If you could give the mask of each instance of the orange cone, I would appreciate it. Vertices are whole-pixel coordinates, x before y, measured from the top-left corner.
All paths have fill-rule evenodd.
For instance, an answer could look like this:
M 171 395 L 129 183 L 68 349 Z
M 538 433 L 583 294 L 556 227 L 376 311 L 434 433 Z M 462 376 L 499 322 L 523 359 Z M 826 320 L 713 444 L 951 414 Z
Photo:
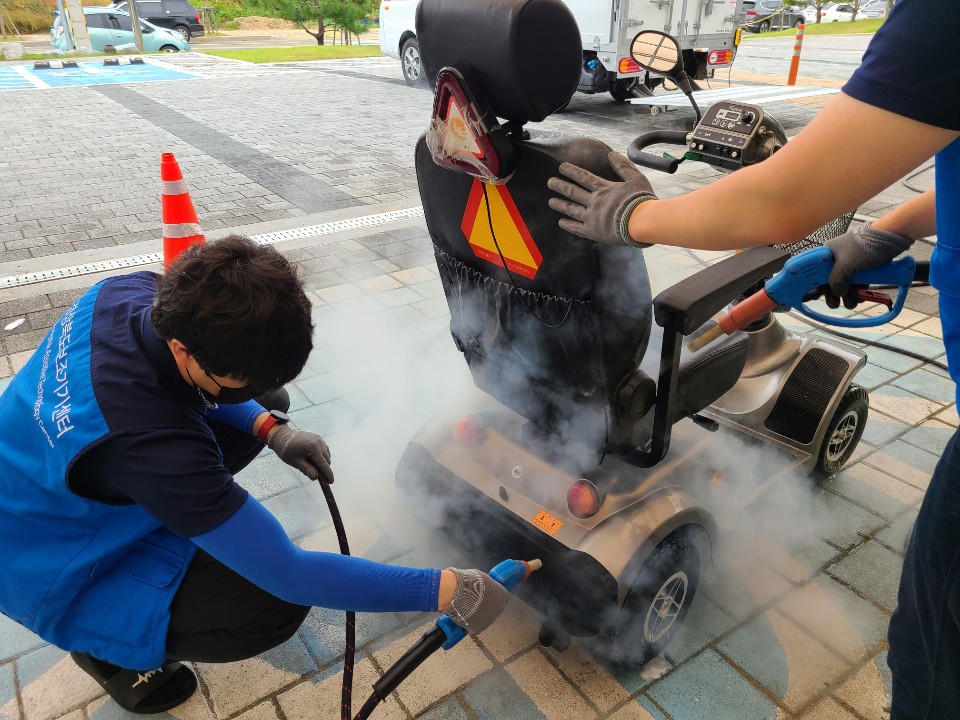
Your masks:
M 162 153 L 160 166 L 163 237 L 164 271 L 189 245 L 202 244 L 206 241 L 196 213 L 179 165 L 173 153 Z

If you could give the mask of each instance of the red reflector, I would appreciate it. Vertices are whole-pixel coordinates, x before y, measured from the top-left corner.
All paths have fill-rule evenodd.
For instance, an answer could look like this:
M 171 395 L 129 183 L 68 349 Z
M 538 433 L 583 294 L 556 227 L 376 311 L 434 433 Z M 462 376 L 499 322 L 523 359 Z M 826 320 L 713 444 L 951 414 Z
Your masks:
M 749 11 L 747 11 L 746 14 L 748 16 L 756 16 L 757 14 L 757 12 L 753 10 Z
M 585 479 L 580 479 L 571 486 L 567 493 L 567 502 L 571 513 L 578 518 L 584 518 L 592 516 L 599 510 L 601 503 L 600 495 L 598 490 L 594 484 Z
M 490 135 L 496 124 L 496 117 L 479 107 L 459 71 L 451 67 L 442 69 L 438 75 L 431 127 L 427 135 L 426 141 L 435 162 L 439 165 L 463 172 L 488 181 L 502 180 L 507 176 L 505 164 Z
M 196 20 L 196 21 L 199 25 L 201 22 L 201 18 L 199 12 L 195 14 Z
M 711 65 L 725 64 L 731 62 L 733 58 L 733 53 L 729 50 L 719 50 L 710 52 L 708 56 L 708 64 Z
M 639 72 L 643 69 L 631 58 L 623 58 L 619 60 L 618 68 L 619 73 L 628 73 Z
M 455 429 L 455 435 L 460 442 L 467 447 L 474 447 L 480 444 L 483 440 L 485 436 L 485 428 L 473 416 L 465 416 L 457 422 Z

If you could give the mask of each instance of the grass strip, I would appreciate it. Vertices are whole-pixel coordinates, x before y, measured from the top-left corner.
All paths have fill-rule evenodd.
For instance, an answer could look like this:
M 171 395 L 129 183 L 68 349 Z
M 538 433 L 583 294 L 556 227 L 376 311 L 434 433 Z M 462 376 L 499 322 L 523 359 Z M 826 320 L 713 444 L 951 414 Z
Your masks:
M 814 23 L 805 25 L 805 36 L 820 35 L 862 34 L 873 33 L 883 24 L 884 18 L 858 20 L 853 22 L 828 22 Z M 796 35 L 796 30 L 791 27 L 785 30 L 762 33 L 752 33 L 747 31 L 743 32 L 743 39 L 792 36 Z
M 304 46 L 230 50 L 205 51 L 205 54 L 244 61 L 257 64 L 266 63 L 298 62 L 314 60 L 343 59 L 381 56 L 380 46 L 366 45 L 337 45 L 311 46 Z

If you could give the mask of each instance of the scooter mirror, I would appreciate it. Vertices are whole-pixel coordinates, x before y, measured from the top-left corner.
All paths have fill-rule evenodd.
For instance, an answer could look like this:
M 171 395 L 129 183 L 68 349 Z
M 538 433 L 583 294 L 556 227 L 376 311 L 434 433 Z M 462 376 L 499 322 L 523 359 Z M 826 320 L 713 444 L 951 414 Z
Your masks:
M 631 55 L 635 62 L 646 70 L 660 75 L 671 76 L 682 70 L 682 59 L 679 44 L 671 35 L 658 31 L 650 30 L 640 32 L 634 39 L 631 46 Z

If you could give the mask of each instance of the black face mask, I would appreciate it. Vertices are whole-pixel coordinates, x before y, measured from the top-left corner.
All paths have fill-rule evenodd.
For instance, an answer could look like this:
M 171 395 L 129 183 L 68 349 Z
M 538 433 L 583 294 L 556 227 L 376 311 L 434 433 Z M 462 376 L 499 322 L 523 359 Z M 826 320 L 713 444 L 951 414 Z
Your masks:
M 204 371 L 210 379 L 220 389 L 216 397 L 211 397 L 206 391 L 197 384 L 189 370 L 184 368 L 193 383 L 206 407 L 210 409 L 216 409 L 219 404 L 241 404 L 257 397 L 262 394 L 260 390 L 249 385 L 237 388 L 223 386 L 208 373 Z

